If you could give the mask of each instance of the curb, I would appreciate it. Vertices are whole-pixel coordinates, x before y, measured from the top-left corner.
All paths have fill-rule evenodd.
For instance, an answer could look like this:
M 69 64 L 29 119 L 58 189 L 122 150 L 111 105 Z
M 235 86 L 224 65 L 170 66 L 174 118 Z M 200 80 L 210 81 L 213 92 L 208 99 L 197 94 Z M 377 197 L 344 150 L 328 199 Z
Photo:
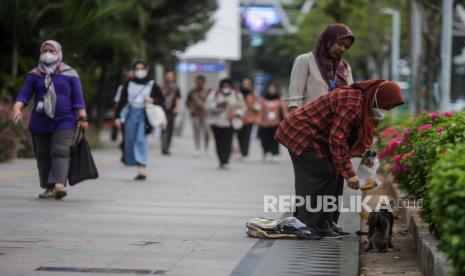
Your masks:
M 402 199 L 406 198 L 393 184 L 392 178 L 389 177 L 385 183 L 386 186 L 389 191 L 404 208 L 399 208 L 402 213 L 402 217 L 406 219 L 408 230 L 413 240 L 413 245 L 420 263 L 421 269 L 425 276 L 447 276 L 453 274 L 453 268 L 450 262 L 447 258 L 445 254 L 438 249 L 438 241 L 434 235 L 429 232 L 427 224 L 421 221 L 421 220 L 416 209 L 406 208 Z

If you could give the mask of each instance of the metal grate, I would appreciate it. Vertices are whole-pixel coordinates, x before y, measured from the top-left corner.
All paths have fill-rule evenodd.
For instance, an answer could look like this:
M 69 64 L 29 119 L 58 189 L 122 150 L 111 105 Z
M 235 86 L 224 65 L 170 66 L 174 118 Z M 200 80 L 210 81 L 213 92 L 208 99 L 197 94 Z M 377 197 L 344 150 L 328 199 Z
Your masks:
M 130 269 L 108 268 L 97 268 L 75 267 L 53 267 L 41 266 L 36 269 L 36 271 L 60 272 L 70 272 L 93 273 L 102 273 L 109 274 L 107 273 L 120 274 L 126 274 L 147 275 L 161 275 L 165 274 L 165 270 L 156 270 L 134 269 Z
M 354 276 L 358 275 L 359 256 L 359 238 L 353 234 L 338 240 L 333 239 L 313 240 L 286 240 L 282 239 L 272 240 L 258 240 L 249 252 L 236 267 L 231 274 L 232 276 L 253 275 L 264 275 L 271 276 L 296 275 L 300 276 L 305 275 L 328 276 Z M 360 229 L 360 217 L 358 213 L 341 213 L 340 223 L 346 231 L 354 233 L 355 231 Z M 345 195 L 356 194 L 352 191 L 345 191 Z M 344 200 L 346 206 L 349 201 Z M 286 213 L 283 217 L 291 215 Z

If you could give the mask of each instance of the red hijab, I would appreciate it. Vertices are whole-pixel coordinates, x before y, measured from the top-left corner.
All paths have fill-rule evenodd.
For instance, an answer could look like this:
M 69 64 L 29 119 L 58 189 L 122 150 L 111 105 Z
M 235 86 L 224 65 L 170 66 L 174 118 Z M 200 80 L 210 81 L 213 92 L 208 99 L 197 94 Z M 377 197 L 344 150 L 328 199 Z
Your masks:
M 392 81 L 378 80 L 367 80 L 369 81 L 360 82 L 351 84 L 348 88 L 361 90 L 363 97 L 361 111 L 361 121 L 356 141 L 351 149 L 351 156 L 361 156 L 366 150 L 370 148 L 375 134 L 378 121 L 373 118 L 372 108 L 375 107 L 374 102 L 375 96 L 379 108 L 389 110 L 401 105 L 404 104 L 404 99 L 402 95 L 402 92 L 398 84 Z
M 348 62 L 341 58 L 334 58 L 330 56 L 329 51 L 330 49 L 336 42 L 348 37 L 352 39 L 352 43 L 354 42 L 355 38 L 351 30 L 344 24 L 337 23 L 329 25 L 326 29 L 320 36 L 313 51 L 321 74 L 329 87 L 333 81 L 334 73 L 337 74 L 336 85 L 335 87 L 343 86 L 348 84 L 347 77 L 348 79 Z

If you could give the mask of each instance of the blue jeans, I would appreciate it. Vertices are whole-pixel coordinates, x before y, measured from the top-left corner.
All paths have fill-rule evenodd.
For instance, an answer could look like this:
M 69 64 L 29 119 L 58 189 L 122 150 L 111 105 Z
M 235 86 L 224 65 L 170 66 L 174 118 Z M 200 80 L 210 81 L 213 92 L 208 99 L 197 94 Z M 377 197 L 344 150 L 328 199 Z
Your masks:
M 145 134 L 145 113 L 144 108 L 138 108 L 130 107 L 129 112 L 124 124 L 124 142 L 125 164 L 129 166 L 136 166 L 134 165 L 145 166 L 147 163 L 148 153 L 147 140 Z

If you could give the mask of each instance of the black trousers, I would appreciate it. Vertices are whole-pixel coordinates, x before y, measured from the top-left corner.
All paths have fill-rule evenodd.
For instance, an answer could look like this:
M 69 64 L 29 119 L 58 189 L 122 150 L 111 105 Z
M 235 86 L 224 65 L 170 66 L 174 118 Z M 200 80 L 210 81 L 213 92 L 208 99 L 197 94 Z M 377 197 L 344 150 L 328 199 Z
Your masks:
M 336 186 L 337 190 L 336 191 L 336 195 L 338 199 L 338 206 L 339 204 L 339 196 L 341 196 L 343 195 L 344 185 L 344 177 L 343 179 L 342 175 L 339 174 L 337 175 Z M 340 215 L 339 208 L 333 215 L 333 221 L 338 224 L 338 220 Z
M 276 127 L 260 127 L 259 132 L 260 139 L 264 154 L 270 153 L 274 156 L 279 154 L 279 144 L 277 140 L 274 137 L 275 132 L 278 127 L 279 126 L 274 126 Z
M 229 163 L 229 159 L 231 154 L 233 134 L 234 132 L 232 127 L 223 127 L 213 126 L 212 124 L 212 130 L 213 132 L 216 145 L 216 149 L 219 160 L 221 165 L 227 164 Z
M 65 130 L 60 130 L 54 133 L 38 134 L 32 134 L 33 145 L 39 173 L 40 182 L 40 186 L 45 189 L 53 189 L 56 183 L 61 183 L 66 185 L 68 177 L 70 158 L 70 148 L 74 141 L 75 129 L 63 129 Z
M 251 133 L 253 126 L 253 124 L 245 124 L 241 129 L 237 131 L 237 136 L 242 156 L 244 157 L 248 156 L 249 150 L 249 146 L 251 137 Z
M 168 112 L 166 112 L 167 124 L 166 128 L 162 132 L 161 138 L 162 142 L 162 151 L 165 152 L 169 152 L 169 151 L 171 144 L 173 133 L 174 127 L 174 123 L 176 115 L 172 113 Z
M 312 209 L 316 209 L 318 196 L 322 202 L 322 196 L 334 196 L 338 194 L 338 174 L 333 166 L 331 161 L 327 158 L 317 158 L 313 148 L 307 148 L 300 156 L 290 153 L 294 169 L 295 177 L 295 183 L 296 195 L 303 196 L 307 200 L 311 201 L 310 205 Z M 297 207 L 294 216 L 309 226 L 319 231 L 327 231 L 331 222 L 335 221 L 336 212 L 312 211 L 307 210 L 306 206 Z

